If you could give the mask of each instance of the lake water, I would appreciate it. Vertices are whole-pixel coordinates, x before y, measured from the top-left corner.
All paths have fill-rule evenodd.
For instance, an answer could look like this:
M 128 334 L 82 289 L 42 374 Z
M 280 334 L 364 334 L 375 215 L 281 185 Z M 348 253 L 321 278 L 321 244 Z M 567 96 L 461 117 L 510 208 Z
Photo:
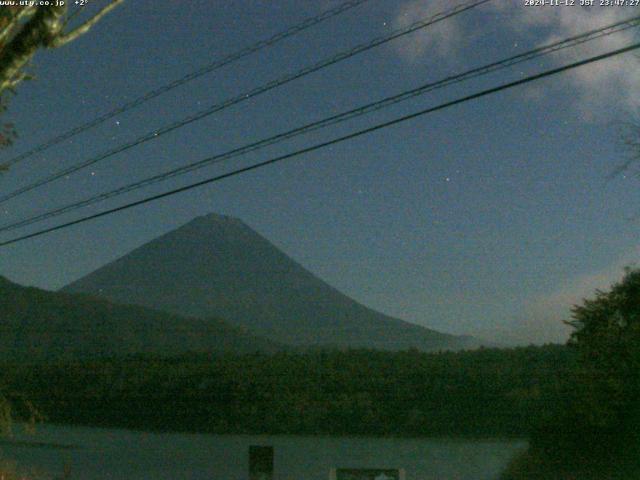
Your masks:
M 330 468 L 405 468 L 407 480 L 490 480 L 495 478 L 513 455 L 527 446 L 524 440 L 485 440 L 424 438 L 416 439 L 363 437 L 214 435 L 200 434 L 151 433 L 123 430 L 42 425 L 34 436 L 18 432 L 10 442 L 0 445 L 2 456 L 16 461 L 24 468 L 34 468 L 49 475 L 61 475 L 66 462 L 71 468 L 71 479 L 92 480 L 139 480 L 143 479 L 164 480 L 186 479 L 203 480 L 248 480 L 248 450 L 250 445 L 270 445 L 274 447 L 274 480 L 328 480 Z

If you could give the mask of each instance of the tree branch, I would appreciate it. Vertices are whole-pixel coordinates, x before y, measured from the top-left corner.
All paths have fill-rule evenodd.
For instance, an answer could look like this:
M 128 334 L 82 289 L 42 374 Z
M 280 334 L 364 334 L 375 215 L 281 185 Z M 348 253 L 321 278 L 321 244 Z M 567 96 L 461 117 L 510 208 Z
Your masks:
M 95 24 L 124 0 L 113 0 L 91 18 L 68 33 L 63 32 L 66 23 L 64 19 L 67 12 L 67 5 L 52 6 L 26 7 L 16 13 L 14 17 L 8 19 L 8 24 L 0 28 L 0 94 L 5 90 L 16 87 L 26 76 L 21 72 L 39 48 L 56 48 L 71 42 L 90 30 Z M 2 39 L 8 39 L 8 43 L 2 47 Z M 32 16 L 21 25 L 21 20 L 28 16 Z M 21 28 L 14 34 L 17 27 Z
M 56 36 L 48 46 L 54 48 L 62 46 L 76 39 L 87 32 L 103 17 L 125 0 L 113 0 L 110 4 L 106 6 L 90 19 L 70 32 Z
M 39 48 L 43 46 L 48 46 L 60 33 L 62 17 L 66 11 L 66 7 L 58 7 L 50 6 L 37 9 L 34 15 L 5 47 L 0 54 L 0 92 L 16 84 L 16 80 L 20 74 L 21 69 L 25 66 Z
M 30 15 L 34 12 L 35 8 L 34 6 L 28 6 L 24 7 L 17 12 L 9 22 L 0 32 L 0 44 L 2 44 L 11 36 L 15 29 L 20 23 L 23 19 Z

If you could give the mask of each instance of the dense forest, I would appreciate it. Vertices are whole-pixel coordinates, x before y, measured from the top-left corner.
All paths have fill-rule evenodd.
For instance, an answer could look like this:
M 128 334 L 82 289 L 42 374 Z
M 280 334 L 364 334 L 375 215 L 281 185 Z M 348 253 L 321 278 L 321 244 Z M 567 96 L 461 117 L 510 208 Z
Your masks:
M 89 360 L 76 362 L 1 365 L 5 391 L 16 392 L 31 400 L 49 422 L 99 426 L 114 426 L 141 429 L 228 433 L 269 433 L 326 434 L 524 436 L 552 415 L 554 406 L 574 390 L 572 371 L 575 361 L 573 353 L 562 345 L 508 349 L 485 349 L 461 352 L 424 353 L 412 350 L 401 352 L 383 352 L 370 350 L 318 351 L 305 353 L 190 355 L 170 358 L 152 357 Z

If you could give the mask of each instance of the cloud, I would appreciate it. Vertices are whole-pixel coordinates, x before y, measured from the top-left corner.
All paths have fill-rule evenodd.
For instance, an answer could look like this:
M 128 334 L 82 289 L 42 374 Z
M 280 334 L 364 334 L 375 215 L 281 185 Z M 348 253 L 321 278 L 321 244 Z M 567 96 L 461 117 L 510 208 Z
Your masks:
M 523 0 L 496 0 L 480 8 L 485 12 L 497 13 L 485 33 L 465 25 L 461 15 L 444 21 L 409 37 L 397 47 L 401 57 L 410 62 L 415 62 L 435 53 L 441 57 L 451 57 L 460 52 L 461 41 L 470 36 L 492 35 L 513 36 L 515 41 L 523 38 L 532 47 L 567 38 L 628 18 L 635 12 L 628 8 L 567 6 L 563 7 L 523 7 Z M 555 79 L 545 90 L 556 90 L 560 88 L 568 92 L 584 119 L 589 120 L 597 113 L 608 110 L 621 108 L 635 115 L 640 109 L 640 59 L 629 53 L 572 70 Z M 625 46 L 637 39 L 636 29 L 629 29 L 574 48 L 563 50 L 550 56 L 557 65 L 563 64 Z M 395 21 L 396 27 L 402 27 L 428 15 L 451 8 L 451 2 L 445 1 L 412 0 L 401 6 Z M 496 17 L 501 23 L 496 29 Z
M 397 52 L 405 60 L 411 63 L 421 60 L 426 53 L 431 56 L 435 54 L 441 57 L 450 57 L 455 53 L 458 44 L 463 35 L 464 29 L 457 18 L 453 17 L 437 23 L 426 29 L 422 29 L 408 36 L 401 39 L 395 43 Z M 414 23 L 451 8 L 451 2 L 447 0 L 413 0 L 402 5 L 393 23 L 394 29 L 399 29 L 408 27 Z
M 557 85 L 570 90 L 580 111 L 586 119 L 590 119 L 596 111 L 613 107 L 621 107 L 635 113 L 640 106 L 640 60 L 629 53 L 569 71 L 560 78 Z M 600 7 L 585 8 L 575 7 L 526 9 L 522 8 L 517 9 L 512 17 L 511 28 L 521 32 L 538 34 L 544 32 L 541 44 L 550 43 L 626 19 L 632 15 L 629 9 Z M 557 64 L 562 64 L 620 48 L 632 43 L 636 37 L 634 28 L 598 39 L 575 48 L 564 50 L 553 55 Z
M 565 343 L 573 329 L 563 322 L 571 319 L 572 306 L 581 304 L 585 298 L 593 298 L 596 290 L 608 291 L 613 284 L 621 280 L 624 274 L 624 268 L 628 266 L 637 266 L 640 258 L 640 247 L 630 251 L 604 268 L 583 274 L 573 276 L 558 284 L 552 286 L 542 294 L 534 295 L 517 302 L 517 310 L 512 311 L 493 324 L 470 329 L 470 333 L 480 338 L 485 338 L 504 345 L 520 345 L 554 343 Z

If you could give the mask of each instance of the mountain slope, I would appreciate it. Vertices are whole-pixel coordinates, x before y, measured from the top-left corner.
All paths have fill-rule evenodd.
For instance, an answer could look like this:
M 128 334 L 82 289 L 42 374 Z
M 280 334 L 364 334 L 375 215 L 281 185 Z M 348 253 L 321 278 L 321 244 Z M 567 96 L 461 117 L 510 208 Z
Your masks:
M 199 218 L 142 246 L 66 287 L 63 291 L 88 293 L 120 303 L 136 304 L 174 313 L 197 317 L 215 316 L 275 341 L 301 346 L 322 345 L 345 347 L 363 347 L 393 350 L 415 347 L 424 350 L 462 348 L 469 345 L 470 338 L 447 335 L 381 314 L 362 305 L 333 288 L 312 274 L 238 219 L 213 214 Z
M 123 306 L 89 296 L 50 292 L 34 288 L 22 287 L 0 276 L 0 360 L 26 358 L 35 360 L 109 356 L 141 353 L 167 355 L 189 352 L 236 352 L 275 351 L 278 347 L 271 342 L 247 334 L 218 320 L 186 318 L 137 306 Z

